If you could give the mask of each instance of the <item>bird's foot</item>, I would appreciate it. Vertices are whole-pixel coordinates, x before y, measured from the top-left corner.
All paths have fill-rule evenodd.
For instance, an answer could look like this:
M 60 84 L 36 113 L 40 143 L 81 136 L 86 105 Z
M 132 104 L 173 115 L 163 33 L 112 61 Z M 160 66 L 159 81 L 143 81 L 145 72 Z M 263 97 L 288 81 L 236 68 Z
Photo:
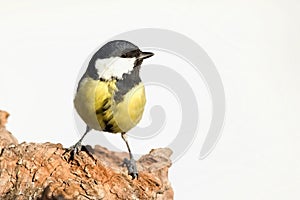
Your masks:
M 82 146 L 81 142 L 77 142 L 76 144 L 68 148 L 66 152 L 70 152 L 70 159 L 68 160 L 74 160 L 75 155 L 79 153 L 81 150 L 83 146 Z
M 126 157 L 123 162 L 123 166 L 126 166 L 128 171 L 128 176 L 129 174 L 132 178 L 133 181 L 135 178 L 138 179 L 138 172 L 136 164 L 136 162 L 132 157 L 129 161 Z

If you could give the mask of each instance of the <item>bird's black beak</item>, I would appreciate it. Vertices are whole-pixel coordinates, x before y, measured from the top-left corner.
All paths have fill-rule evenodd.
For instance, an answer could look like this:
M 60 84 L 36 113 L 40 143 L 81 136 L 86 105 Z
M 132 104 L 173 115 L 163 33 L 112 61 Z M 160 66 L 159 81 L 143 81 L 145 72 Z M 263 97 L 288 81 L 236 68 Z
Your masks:
M 150 52 L 141 52 L 139 56 L 138 55 L 138 59 L 145 59 L 150 57 L 154 55 L 154 53 Z

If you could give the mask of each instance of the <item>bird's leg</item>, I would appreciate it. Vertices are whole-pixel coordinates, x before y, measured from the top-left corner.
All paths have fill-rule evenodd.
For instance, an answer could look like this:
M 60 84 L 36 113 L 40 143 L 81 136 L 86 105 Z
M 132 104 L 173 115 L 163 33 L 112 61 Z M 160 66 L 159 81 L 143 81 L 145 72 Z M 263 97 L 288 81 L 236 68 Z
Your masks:
M 124 160 L 124 166 L 125 164 L 128 170 L 128 173 L 132 178 L 133 179 L 137 178 L 138 180 L 138 173 L 137 169 L 136 162 L 133 157 L 131 150 L 128 143 L 127 136 L 125 132 L 121 133 L 122 138 L 125 142 L 129 153 L 130 158 L 129 161 L 126 157 Z
M 74 155 L 81 151 L 82 145 L 81 146 L 82 141 L 87 134 L 91 129 L 87 126 L 86 130 L 82 137 L 80 139 L 76 144 L 72 146 L 68 149 L 71 153 L 71 157 L 74 157 Z

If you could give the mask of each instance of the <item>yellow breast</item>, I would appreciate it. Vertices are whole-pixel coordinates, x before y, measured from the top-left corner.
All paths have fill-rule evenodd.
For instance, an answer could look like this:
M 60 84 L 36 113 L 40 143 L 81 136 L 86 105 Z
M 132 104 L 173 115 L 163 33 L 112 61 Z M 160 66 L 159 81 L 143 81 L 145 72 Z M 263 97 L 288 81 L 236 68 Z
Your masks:
M 91 128 L 97 130 L 101 130 L 114 133 L 122 132 L 126 132 L 135 126 L 139 122 L 141 118 L 143 113 L 146 100 L 144 86 L 141 82 L 126 93 L 123 97 L 122 101 L 116 103 L 114 99 L 114 94 L 117 90 L 116 84 L 116 80 L 108 81 L 104 81 L 94 80 L 88 77 L 81 81 L 80 86 L 75 97 L 74 102 L 75 107 L 78 113 L 85 123 Z

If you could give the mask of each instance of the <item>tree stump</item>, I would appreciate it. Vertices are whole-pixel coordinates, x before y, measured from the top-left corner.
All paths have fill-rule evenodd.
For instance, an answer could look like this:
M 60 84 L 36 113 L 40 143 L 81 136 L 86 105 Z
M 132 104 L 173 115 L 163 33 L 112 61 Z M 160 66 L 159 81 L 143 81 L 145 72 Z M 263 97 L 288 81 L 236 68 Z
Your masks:
M 151 199 L 166 200 L 173 199 L 173 191 L 168 180 L 168 170 L 171 165 L 170 155 L 173 154 L 171 150 L 166 148 L 151 150 L 149 154 L 142 156 L 137 162 L 139 172 L 139 176 L 138 180 L 131 180 L 126 168 L 121 166 L 124 158 L 129 154 L 122 152 L 112 152 L 102 147 L 96 145 L 94 149 L 89 146 L 86 147 L 87 151 L 82 151 L 69 162 L 70 153 L 66 153 L 66 149 L 60 144 L 45 143 L 41 144 L 35 143 L 23 143 L 16 145 L 12 144 L 9 146 L 0 139 L 0 199 L 19 200 L 27 199 L 48 200 L 52 199 L 57 200 L 72 200 L 76 199 L 85 200 L 92 200 L 101 199 L 105 200 L 122 199 L 143 199 L 147 200 Z

